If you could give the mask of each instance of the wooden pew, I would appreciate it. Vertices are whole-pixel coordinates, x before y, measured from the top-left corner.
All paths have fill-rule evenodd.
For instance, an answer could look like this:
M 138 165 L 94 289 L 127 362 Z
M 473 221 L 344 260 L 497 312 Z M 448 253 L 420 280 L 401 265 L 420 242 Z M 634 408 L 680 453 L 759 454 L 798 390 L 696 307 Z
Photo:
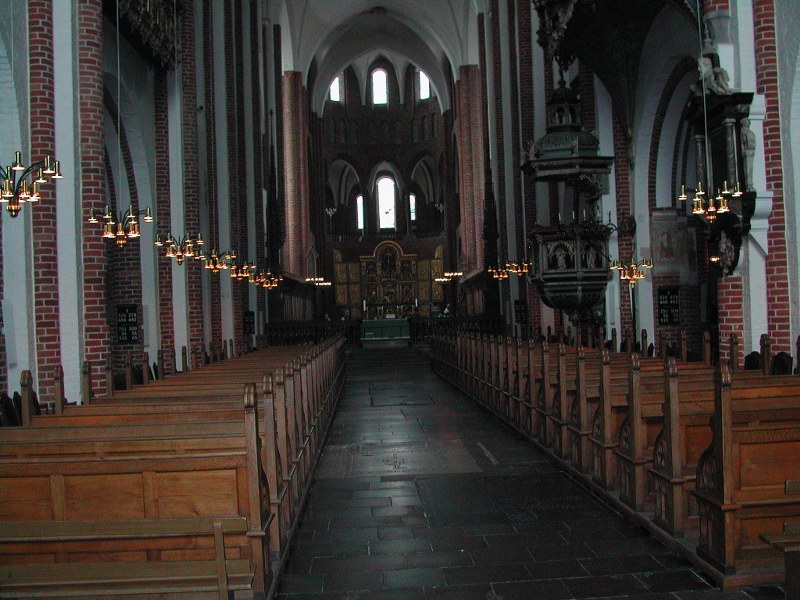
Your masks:
M 245 391 L 243 408 L 239 422 L 204 423 L 197 432 L 192 425 L 105 426 L 68 428 L 15 428 L 0 432 L 2 455 L 0 459 L 0 521 L 44 521 L 99 522 L 198 516 L 219 517 L 243 516 L 248 522 L 247 533 L 235 554 L 253 564 L 253 590 L 263 592 L 268 576 L 264 561 L 268 540 L 263 533 L 271 517 L 261 509 L 268 504 L 259 499 L 267 497 L 259 454 L 252 451 L 258 443 L 255 386 L 251 384 Z M 113 551 L 113 544 L 110 555 L 141 562 L 142 554 Z M 144 553 L 145 561 L 161 558 L 153 553 Z M 27 571 L 18 572 L 22 584 Z M 97 535 L 106 535 L 99 525 Z M 59 577 L 66 577 L 66 571 L 58 571 Z
M 195 470 L 214 464 L 212 471 L 225 471 L 214 457 L 221 453 L 221 460 L 231 462 L 240 451 L 247 461 L 261 463 L 262 469 L 231 477 L 239 492 L 243 481 L 249 480 L 247 501 L 239 495 L 225 506 L 252 507 L 250 520 L 256 522 L 257 510 L 266 510 L 260 526 L 250 529 L 247 535 L 262 544 L 261 572 L 256 574 L 254 584 L 264 591 L 270 580 L 265 575 L 271 563 L 273 571 L 284 557 L 288 539 L 309 485 L 310 470 L 315 462 L 343 383 L 343 340 L 338 338 L 306 351 L 288 369 L 282 365 L 290 392 L 276 390 L 274 396 L 267 380 L 262 386 L 260 420 L 264 425 L 261 435 L 245 436 L 241 417 L 241 395 L 238 421 L 219 419 L 236 415 L 229 401 L 207 401 L 198 405 L 186 399 L 155 400 L 143 407 L 139 402 L 112 402 L 84 407 L 69 407 L 63 419 L 79 419 L 85 416 L 71 409 L 87 408 L 89 421 L 77 427 L 69 423 L 42 422 L 31 428 L 0 431 L 0 463 L 9 462 L 18 470 L 21 463 L 47 460 L 63 448 L 68 448 L 70 458 L 80 458 L 83 472 L 103 474 L 111 467 L 104 466 L 110 454 L 116 457 L 114 465 L 122 464 L 125 453 L 159 458 L 171 465 L 179 459 L 196 461 Z M 191 487 L 202 497 L 220 486 L 210 484 Z M 274 500 L 290 508 L 270 515 Z M 281 451 L 286 462 L 292 465 L 279 473 Z M 247 411 L 253 420 L 259 412 L 255 403 Z M 288 431 L 296 431 L 293 445 L 289 448 Z M 47 465 L 50 470 L 64 467 L 59 463 Z M 177 408 L 192 416 L 181 419 Z M 255 399 L 255 387 L 250 383 L 250 395 Z M 255 372 L 250 368 L 246 376 L 252 379 Z M 0 483 L 0 490 L 15 489 Z M 46 495 L 42 498 L 60 497 L 65 494 Z M 285 434 L 281 436 L 276 432 L 281 426 Z M 285 479 L 289 480 L 289 486 L 279 484 Z M 275 489 L 265 485 L 276 481 Z M 263 555 L 268 560 L 265 572 Z M 253 488 L 262 490 L 257 494 L 252 493 Z M 0 521 L 9 516 L 0 514 Z M 216 377 L 225 376 L 222 370 Z
M 18 598 L 48 595 L 113 596 L 162 591 L 167 584 L 175 597 L 228 599 L 231 592 L 252 589 L 254 569 L 250 559 L 240 553 L 248 531 L 247 519 L 226 516 L 225 518 L 141 519 L 122 521 L 48 521 L 46 527 L 39 521 L 5 522 L 0 533 L 0 598 Z M 29 555 L 36 561 L 32 565 L 20 562 Z M 158 554 L 162 560 L 147 560 Z
M 784 563 L 785 581 L 784 586 L 786 598 L 800 598 L 800 525 L 788 523 L 786 523 L 782 532 L 778 533 L 759 536 L 762 541 L 775 548 L 784 554 Z
M 785 524 L 800 524 L 800 491 L 797 476 L 800 459 L 800 419 L 763 420 L 764 410 L 757 410 L 744 418 L 737 418 L 734 406 L 731 375 L 727 366 L 722 364 L 716 382 L 712 440 L 698 462 L 694 495 L 698 503 L 700 519 L 698 555 L 725 573 L 739 572 L 745 581 L 752 581 L 746 573 L 761 570 L 755 578 L 760 581 L 780 581 L 783 576 L 779 553 L 758 540 L 760 535 L 770 536 L 781 532 Z

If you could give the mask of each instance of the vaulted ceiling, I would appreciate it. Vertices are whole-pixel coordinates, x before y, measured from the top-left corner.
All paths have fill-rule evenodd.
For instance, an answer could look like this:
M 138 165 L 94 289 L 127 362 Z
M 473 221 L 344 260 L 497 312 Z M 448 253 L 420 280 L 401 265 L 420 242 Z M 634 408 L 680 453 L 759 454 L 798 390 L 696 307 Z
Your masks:
M 365 56 L 380 53 L 393 61 L 405 59 L 427 72 L 445 110 L 451 104 L 450 85 L 453 75 L 462 64 L 477 63 L 476 16 L 482 9 L 483 1 L 471 0 L 332 0 L 283 0 L 279 17 L 284 33 L 284 68 L 304 72 L 312 95 L 312 105 L 317 111 L 321 110 L 328 84 L 345 67 Z

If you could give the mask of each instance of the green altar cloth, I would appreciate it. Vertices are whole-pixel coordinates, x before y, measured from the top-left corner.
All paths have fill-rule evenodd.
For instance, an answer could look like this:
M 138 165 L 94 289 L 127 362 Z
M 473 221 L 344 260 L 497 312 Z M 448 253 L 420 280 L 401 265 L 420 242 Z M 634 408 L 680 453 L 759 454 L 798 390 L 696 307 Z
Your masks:
M 409 325 L 407 319 L 384 319 L 382 320 L 368 320 L 362 322 L 361 333 L 361 337 L 362 341 L 375 340 L 409 339 L 410 335 Z

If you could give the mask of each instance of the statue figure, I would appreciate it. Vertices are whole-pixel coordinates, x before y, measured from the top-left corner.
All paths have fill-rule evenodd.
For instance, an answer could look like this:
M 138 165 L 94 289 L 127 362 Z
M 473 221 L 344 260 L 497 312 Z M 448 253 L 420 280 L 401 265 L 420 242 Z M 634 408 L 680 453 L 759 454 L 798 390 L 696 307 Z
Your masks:
M 597 268 L 597 262 L 598 254 L 596 248 L 591 244 L 587 244 L 585 251 L 585 265 L 587 269 L 593 269 Z
M 718 249 L 720 257 L 720 264 L 721 265 L 723 277 L 731 274 L 735 258 L 735 248 L 733 242 L 729 239 L 724 230 L 720 234 L 720 239 L 718 243 Z
M 697 60 L 699 76 L 697 83 L 691 85 L 690 89 L 695 95 L 700 96 L 704 94 L 728 95 L 732 92 L 729 87 L 729 77 L 727 72 L 724 68 L 717 66 L 716 68 L 710 55 L 703 55 Z
M 755 191 L 753 176 L 753 166 L 756 144 L 756 137 L 750 128 L 750 122 L 749 118 L 742 118 L 740 126 L 740 136 L 744 176 L 745 191 Z

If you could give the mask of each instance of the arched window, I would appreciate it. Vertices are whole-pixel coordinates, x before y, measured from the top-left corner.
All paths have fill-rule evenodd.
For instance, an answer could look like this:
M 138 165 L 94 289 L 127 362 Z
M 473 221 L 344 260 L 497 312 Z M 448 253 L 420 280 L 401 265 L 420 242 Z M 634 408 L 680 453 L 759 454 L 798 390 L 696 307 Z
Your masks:
M 415 223 L 416 219 L 416 197 L 413 193 L 409 195 L 409 206 L 410 220 Z
M 396 193 L 394 180 L 390 177 L 386 176 L 381 178 L 377 182 L 377 191 L 379 218 L 379 225 L 380 229 L 394 229 L 396 225 L 395 214 L 395 201 Z
M 357 229 L 362 232 L 364 228 L 364 215 L 363 196 L 359 194 L 356 198 L 356 209 Z
M 383 69 L 377 69 L 372 72 L 372 96 L 374 105 L 386 105 L 388 102 L 388 79 L 387 72 Z
M 329 97 L 332 102 L 340 102 L 341 100 L 340 78 L 338 75 L 333 81 L 330 86 L 329 91 Z
M 419 71 L 419 94 L 420 100 L 425 100 L 430 98 L 430 81 L 427 75 L 423 71 Z

